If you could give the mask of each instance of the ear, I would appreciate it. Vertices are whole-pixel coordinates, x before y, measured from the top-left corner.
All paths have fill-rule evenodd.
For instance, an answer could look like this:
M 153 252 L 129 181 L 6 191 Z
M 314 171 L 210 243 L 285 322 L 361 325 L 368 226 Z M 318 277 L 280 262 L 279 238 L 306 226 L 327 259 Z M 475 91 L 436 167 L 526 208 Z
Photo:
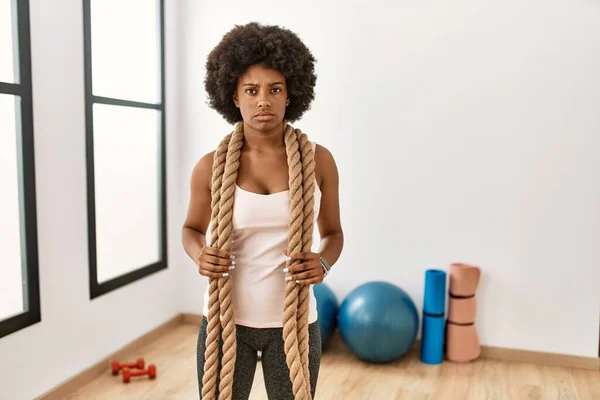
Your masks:
M 289 106 L 290 102 L 290 101 L 289 97 L 286 102 L 286 106 Z
M 239 101 L 237 96 L 237 92 L 234 92 L 232 97 L 233 101 L 237 108 L 238 107 L 239 109 Z

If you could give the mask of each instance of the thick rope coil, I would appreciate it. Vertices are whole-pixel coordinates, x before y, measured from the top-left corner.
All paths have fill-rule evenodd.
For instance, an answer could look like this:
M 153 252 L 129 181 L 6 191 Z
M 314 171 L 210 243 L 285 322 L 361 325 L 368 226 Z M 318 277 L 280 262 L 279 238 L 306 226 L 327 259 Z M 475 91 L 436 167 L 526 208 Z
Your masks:
M 285 295 L 283 315 L 283 335 L 286 360 L 289 370 L 294 397 L 296 399 L 304 400 L 310 398 L 310 392 L 307 393 L 306 378 L 301 357 L 298 340 L 298 316 L 305 312 L 298 307 L 307 305 L 299 302 L 299 285 L 293 281 L 287 281 L 285 288 Z M 293 128 L 287 124 L 284 134 L 288 163 L 289 175 L 288 179 L 289 183 L 290 215 L 287 253 L 291 254 L 302 250 L 302 233 L 304 210 L 302 183 L 302 168 L 297 137 Z
M 229 277 L 209 279 L 209 308 L 202 399 L 214 400 L 216 395 L 216 379 L 218 360 L 218 339 L 221 332 L 223 341 L 223 356 L 219 386 L 219 400 L 231 400 L 236 357 L 236 334 L 231 292 L 231 281 Z M 287 254 L 301 251 L 310 251 L 312 245 L 314 202 L 314 156 L 311 145 L 306 135 L 286 123 L 284 134 L 289 173 L 289 189 L 290 213 Z M 233 203 L 240 157 L 243 144 L 243 122 L 236 124 L 234 132 L 226 136 L 220 144 L 214 155 L 212 185 L 211 246 L 228 251 L 231 249 Z M 288 281 L 285 286 L 285 298 L 283 308 L 283 332 L 284 348 L 295 400 L 311 400 L 311 390 L 308 359 L 309 346 L 308 341 L 309 286 L 305 285 L 300 286 L 295 281 Z
M 243 142 L 242 124 L 238 124 L 229 143 L 222 181 L 220 203 L 218 219 L 218 248 L 230 252 L 232 240 L 233 223 L 232 221 L 234 197 L 237 175 Z M 219 395 L 219 400 L 230 400 L 232 396 L 233 380 L 237 350 L 235 318 L 232 303 L 232 284 L 230 276 L 219 279 L 219 301 L 221 305 L 221 318 L 223 346 L 223 356 L 220 376 Z
M 312 146 L 308 139 L 307 135 L 296 129 L 295 131 L 299 144 L 302 163 L 303 189 L 303 200 L 304 206 L 303 215 L 302 238 L 302 252 L 310 252 L 312 247 L 314 227 L 313 217 L 314 207 L 315 173 L 315 164 Z M 311 388 L 310 383 L 309 356 L 309 338 L 308 327 L 310 292 L 309 285 L 302 285 L 299 290 L 298 301 L 298 340 L 301 359 L 307 385 L 307 389 L 310 399 Z
M 219 338 L 221 330 L 220 319 L 220 307 L 218 291 L 218 278 L 209 278 L 208 321 L 203 382 L 202 399 L 214 399 L 216 395 L 216 388 L 218 361 L 218 354 Z M 218 241 L 218 218 L 220 206 L 222 176 L 225 168 L 226 153 L 232 134 L 229 134 L 223 139 L 215 153 L 214 158 L 212 172 L 212 211 L 211 218 L 212 222 L 211 231 L 211 239 L 210 246 L 215 248 Z

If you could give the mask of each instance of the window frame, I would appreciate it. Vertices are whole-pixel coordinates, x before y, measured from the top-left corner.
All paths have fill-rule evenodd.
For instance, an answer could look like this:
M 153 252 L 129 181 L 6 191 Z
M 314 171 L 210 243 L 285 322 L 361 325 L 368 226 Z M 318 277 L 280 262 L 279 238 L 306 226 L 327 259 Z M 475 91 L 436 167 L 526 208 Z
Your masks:
M 166 162 L 165 67 L 165 35 L 164 0 L 154 0 L 158 13 L 160 38 L 157 43 L 158 47 L 159 79 L 160 94 L 159 103 L 147 103 L 93 95 L 92 78 L 92 49 L 91 26 L 91 0 L 83 0 L 85 91 L 86 135 L 87 202 L 88 224 L 89 278 L 89 288 L 91 300 L 137 281 L 152 274 L 168 268 L 167 251 L 166 182 Z M 103 104 L 156 110 L 160 112 L 159 157 L 159 173 L 157 177 L 160 189 L 159 198 L 159 208 L 160 260 L 99 284 L 97 276 L 96 227 L 94 157 L 93 128 L 93 110 L 94 104 Z
M 0 82 L 0 93 L 13 95 L 21 99 L 19 110 L 20 114 L 17 126 L 18 161 L 20 218 L 22 258 L 21 265 L 26 268 L 26 287 L 24 284 L 24 306 L 26 310 L 21 313 L 0 321 L 0 338 L 28 327 L 41 321 L 41 315 L 39 281 L 39 267 L 36 198 L 33 115 L 32 96 L 31 45 L 30 14 L 29 0 L 13 0 L 11 4 L 16 5 L 16 16 L 13 11 L 13 22 L 17 22 L 16 38 L 18 46 L 18 69 L 19 83 L 12 83 Z

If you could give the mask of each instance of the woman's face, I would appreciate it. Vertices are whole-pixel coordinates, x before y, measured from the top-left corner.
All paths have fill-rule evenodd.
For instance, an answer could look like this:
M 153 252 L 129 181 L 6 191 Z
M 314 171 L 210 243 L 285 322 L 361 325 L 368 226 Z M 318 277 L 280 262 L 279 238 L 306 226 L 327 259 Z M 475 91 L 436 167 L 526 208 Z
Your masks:
M 240 109 L 244 122 L 252 128 L 258 131 L 266 132 L 274 129 L 282 123 L 288 102 L 288 97 L 285 77 L 277 70 L 270 68 L 266 68 L 258 64 L 249 67 L 238 80 L 236 91 L 233 96 L 233 100 L 236 106 Z

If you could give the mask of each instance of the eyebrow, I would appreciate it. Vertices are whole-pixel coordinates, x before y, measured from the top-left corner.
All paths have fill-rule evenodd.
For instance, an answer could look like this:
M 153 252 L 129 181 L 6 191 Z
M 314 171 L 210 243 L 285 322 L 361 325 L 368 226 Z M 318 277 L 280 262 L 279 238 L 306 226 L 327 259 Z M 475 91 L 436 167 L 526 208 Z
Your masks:
M 283 82 L 274 82 L 270 84 L 270 86 L 279 85 L 283 85 Z M 243 84 L 243 86 L 257 86 L 257 84 L 251 83 L 247 83 Z

